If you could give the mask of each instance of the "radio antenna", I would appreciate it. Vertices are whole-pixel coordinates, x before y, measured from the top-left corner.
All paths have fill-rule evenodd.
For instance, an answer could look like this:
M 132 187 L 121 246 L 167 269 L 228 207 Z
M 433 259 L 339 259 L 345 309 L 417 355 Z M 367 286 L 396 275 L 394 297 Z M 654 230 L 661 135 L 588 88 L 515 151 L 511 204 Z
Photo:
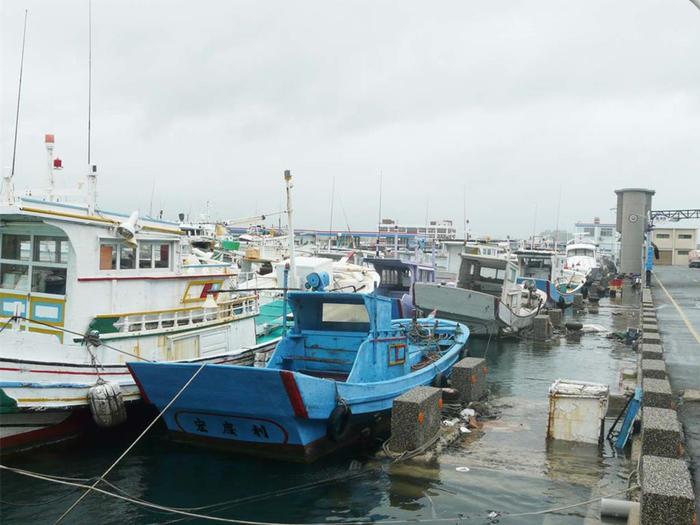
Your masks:
M 21 95 L 23 72 L 24 57 L 25 53 L 26 34 L 28 10 L 25 9 L 24 26 L 23 32 L 21 56 L 19 76 L 17 101 L 15 125 L 13 145 L 13 149 L 11 170 L 10 179 L 13 178 L 15 171 L 16 149 L 17 145 L 18 129 Z

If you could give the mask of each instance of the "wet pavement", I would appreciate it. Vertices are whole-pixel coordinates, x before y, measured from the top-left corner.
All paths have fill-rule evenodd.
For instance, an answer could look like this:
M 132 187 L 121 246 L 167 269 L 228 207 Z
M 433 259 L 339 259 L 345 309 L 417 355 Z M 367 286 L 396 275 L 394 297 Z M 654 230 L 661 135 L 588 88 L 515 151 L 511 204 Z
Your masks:
M 673 391 L 677 394 L 686 389 L 700 389 L 700 269 L 675 266 L 661 266 L 654 269 L 655 278 L 652 283 L 652 291 L 657 313 L 660 334 L 663 344 L 666 363 Z M 688 456 L 691 461 L 690 469 L 693 474 L 696 494 L 696 507 L 700 515 L 700 402 L 692 402 L 679 405 L 679 415 L 684 428 Z

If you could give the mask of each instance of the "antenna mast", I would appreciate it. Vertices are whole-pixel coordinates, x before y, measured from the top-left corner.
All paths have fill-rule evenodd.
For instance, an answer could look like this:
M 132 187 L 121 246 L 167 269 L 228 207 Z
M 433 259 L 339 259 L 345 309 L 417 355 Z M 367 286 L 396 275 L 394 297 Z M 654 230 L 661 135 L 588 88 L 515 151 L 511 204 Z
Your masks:
M 88 112 L 87 135 L 87 159 L 88 167 L 91 163 L 91 107 L 92 63 L 92 1 L 88 0 L 88 12 L 89 18 L 88 22 L 89 44 L 88 69 Z
M 332 233 L 333 223 L 334 203 L 335 181 L 335 175 L 332 180 L 331 198 L 330 209 L 329 233 L 329 242 L 328 247 L 330 252 L 332 245 Z
M 380 249 L 380 233 L 382 218 L 382 181 L 383 175 L 380 169 L 379 188 L 379 204 L 378 215 L 377 232 L 376 255 L 378 258 Z
M 10 179 L 14 177 L 15 169 L 16 151 L 18 132 L 18 125 L 20 109 L 21 93 L 23 74 L 23 69 L 25 50 L 28 10 L 25 9 L 24 25 L 23 32 L 21 57 L 18 87 L 18 91 L 16 113 L 13 147 L 12 161 Z

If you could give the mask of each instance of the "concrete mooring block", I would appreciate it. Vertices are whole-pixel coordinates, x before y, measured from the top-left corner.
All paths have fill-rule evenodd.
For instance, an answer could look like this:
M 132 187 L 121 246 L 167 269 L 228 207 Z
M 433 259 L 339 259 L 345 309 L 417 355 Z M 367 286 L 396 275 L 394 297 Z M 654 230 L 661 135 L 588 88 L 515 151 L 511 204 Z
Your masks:
M 656 322 L 644 322 L 642 325 L 642 331 L 645 333 L 657 333 L 659 332 L 658 325 Z
M 657 344 L 661 344 L 661 340 L 659 334 L 657 333 L 651 333 L 643 332 L 642 337 L 642 343 Z
M 417 387 L 394 399 L 391 414 L 391 435 L 389 443 L 389 447 L 392 452 L 403 452 L 417 449 L 425 444 L 436 435 L 440 428 L 441 390 L 437 388 L 421 386 Z
M 641 367 L 642 377 L 653 379 L 667 379 L 667 372 L 665 363 L 663 359 L 642 359 L 641 363 Z
M 642 455 L 649 455 L 672 458 L 676 459 L 682 457 L 683 451 L 681 437 L 681 427 L 675 410 L 649 407 L 644 407 L 642 414 L 642 426 L 641 449 Z
M 485 360 L 481 358 L 466 357 L 454 365 L 450 378 L 451 385 L 459 391 L 460 395 L 460 402 L 467 403 L 481 399 L 485 394 L 487 389 L 486 380 L 488 371 Z
M 675 403 L 670 384 L 667 379 L 659 379 L 649 378 L 642 376 L 642 388 L 643 392 L 642 401 L 643 408 L 649 407 L 675 409 Z
M 663 359 L 663 347 L 659 344 L 648 344 L 642 344 L 642 359 Z
M 543 341 L 547 340 L 551 338 L 553 334 L 553 328 L 550 319 L 549 315 L 544 314 L 540 314 L 535 317 L 533 321 L 533 338 L 537 341 Z
M 560 328 L 562 325 L 562 319 L 563 317 L 561 309 L 554 309 L 548 311 L 549 318 L 553 327 L 556 328 Z
M 695 501 L 691 479 L 686 463 L 682 460 L 646 455 L 641 458 L 640 476 L 641 488 L 641 525 L 660 525 L 664 524 L 683 525 L 694 525 Z

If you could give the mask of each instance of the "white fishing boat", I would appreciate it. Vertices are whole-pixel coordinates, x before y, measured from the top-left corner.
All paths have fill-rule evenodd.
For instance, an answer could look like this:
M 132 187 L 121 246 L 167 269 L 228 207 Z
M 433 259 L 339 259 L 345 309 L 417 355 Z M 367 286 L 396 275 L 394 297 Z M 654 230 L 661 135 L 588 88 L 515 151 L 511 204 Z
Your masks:
M 14 195 L 11 177 L 4 177 L 0 209 L 0 414 L 0 447 L 3 451 L 58 440 L 79 433 L 90 420 L 90 397 L 102 396 L 109 404 L 139 400 L 138 388 L 125 365 L 125 361 L 206 360 L 219 363 L 251 360 L 256 348 L 255 317 L 258 313 L 257 295 L 218 291 L 235 289 L 236 275 L 229 264 L 209 264 L 192 255 L 190 242 L 175 223 L 140 216 L 135 212 L 128 216 L 96 208 L 96 173 L 93 168 L 87 176 L 87 204 L 68 203 L 51 189 L 42 198 Z M 121 409 L 113 413 L 93 414 L 95 420 L 107 425 L 121 421 L 123 415 Z M 53 136 L 47 136 L 49 170 L 53 170 L 52 156 Z
M 598 258 L 598 252 L 597 245 L 593 242 L 582 239 L 580 240 L 573 240 L 568 243 L 566 247 L 566 261 L 564 267 L 565 273 L 572 272 L 577 272 L 584 275 L 588 281 L 595 279 L 600 269 L 600 264 Z
M 349 263 L 345 258 L 339 261 L 334 261 L 328 258 L 307 256 L 297 256 L 294 258 L 295 266 L 294 274 L 290 273 L 288 287 L 301 289 L 307 281 L 310 274 L 327 274 L 329 282 L 325 286 L 328 291 L 338 291 L 368 293 L 372 292 L 379 284 L 380 278 L 377 272 L 367 267 Z M 290 259 L 271 263 L 272 271 L 261 275 L 257 272 L 252 272 L 246 275 L 241 274 L 241 280 L 238 285 L 239 290 L 255 290 L 259 294 L 261 303 L 265 303 L 280 299 L 285 285 L 283 277 L 285 267 L 290 266 Z
M 501 335 L 516 332 L 531 325 L 534 318 L 546 301 L 548 295 L 527 283 L 518 284 L 518 265 L 508 258 L 463 254 L 457 286 L 432 283 L 415 283 L 414 288 L 414 299 L 416 307 L 426 313 L 435 312 L 436 317 L 455 320 L 467 324 L 472 335 Z

